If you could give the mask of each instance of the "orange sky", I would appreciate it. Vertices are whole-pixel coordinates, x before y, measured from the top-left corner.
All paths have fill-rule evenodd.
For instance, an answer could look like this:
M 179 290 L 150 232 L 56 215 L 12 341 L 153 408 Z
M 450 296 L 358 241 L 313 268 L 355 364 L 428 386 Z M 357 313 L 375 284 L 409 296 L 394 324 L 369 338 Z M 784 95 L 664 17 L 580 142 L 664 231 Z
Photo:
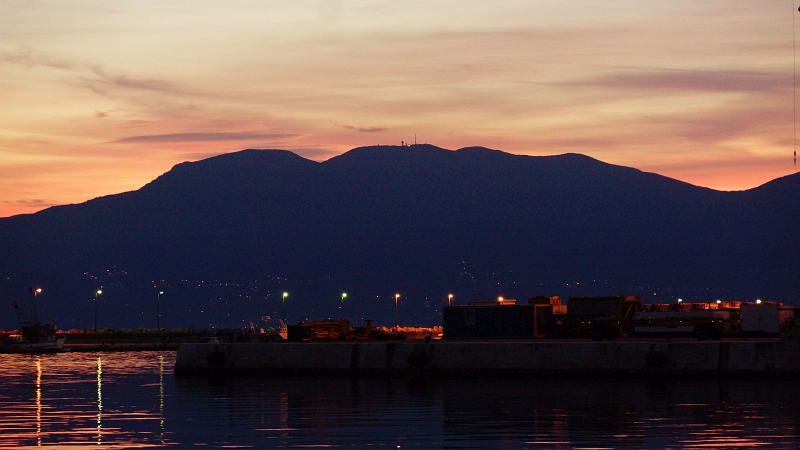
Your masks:
M 731 0 L 727 2 L 555 1 L 290 1 L 16 1 L 0 1 L 0 217 L 37 211 L 52 205 L 81 202 L 102 195 L 137 189 L 179 162 L 250 148 L 282 148 L 319 161 L 357 146 L 417 140 L 447 148 L 480 145 L 520 154 L 541 155 L 579 152 L 607 162 L 639 168 L 715 189 L 746 189 L 793 172 L 793 22 L 796 6 L 785 0 Z

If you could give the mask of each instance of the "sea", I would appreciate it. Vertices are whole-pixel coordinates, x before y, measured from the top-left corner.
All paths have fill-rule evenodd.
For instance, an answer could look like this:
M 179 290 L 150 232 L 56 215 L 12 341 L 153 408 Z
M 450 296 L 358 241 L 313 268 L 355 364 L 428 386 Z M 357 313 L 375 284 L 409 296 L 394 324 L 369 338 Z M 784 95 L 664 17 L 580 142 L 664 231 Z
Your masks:
M 800 384 L 796 381 L 747 380 L 743 381 L 652 379 L 487 379 L 355 378 L 306 375 L 298 378 L 218 377 L 174 377 L 175 352 L 128 352 L 82 353 L 75 352 L 47 355 L 0 354 L 0 448 L 27 448 L 53 446 L 74 449 L 171 447 L 175 448 L 356 449 L 616 449 L 741 448 L 800 449 Z

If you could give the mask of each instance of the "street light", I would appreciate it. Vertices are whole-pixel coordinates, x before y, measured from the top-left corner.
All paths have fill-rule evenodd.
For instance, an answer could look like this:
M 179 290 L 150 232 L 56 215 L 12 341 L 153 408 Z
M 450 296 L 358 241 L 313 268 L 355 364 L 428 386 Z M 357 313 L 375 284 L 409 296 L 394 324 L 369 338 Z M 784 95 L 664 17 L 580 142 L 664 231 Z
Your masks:
M 451 306 L 451 302 L 454 296 L 453 294 L 449 294 L 448 297 L 448 306 Z
M 160 332 L 160 295 L 163 295 L 164 293 L 163 291 L 159 291 L 157 295 L 157 332 Z
M 342 293 L 341 300 L 342 303 L 341 308 L 341 317 L 342 321 L 344 319 L 343 312 L 344 304 L 344 300 L 347 296 L 347 294 L 346 293 Z
M 285 313 L 285 300 L 288 296 L 288 292 L 283 292 L 282 295 L 283 313 L 283 319 L 284 323 L 286 322 Z
M 395 323 L 396 321 L 395 329 L 397 329 L 399 328 L 398 323 L 398 301 L 400 297 L 400 294 L 398 293 L 396 294 L 395 295 L 395 307 L 396 305 L 395 312 Z
M 31 287 L 31 291 L 33 295 L 33 301 L 31 306 L 32 312 L 31 314 L 33 322 L 37 322 L 38 321 L 37 306 L 36 300 L 37 294 L 42 292 L 42 288 L 36 288 L 35 290 Z
M 94 301 L 94 333 L 96 336 L 97 332 L 97 303 L 98 297 L 101 293 L 102 295 L 102 290 L 98 290 L 95 292 Z

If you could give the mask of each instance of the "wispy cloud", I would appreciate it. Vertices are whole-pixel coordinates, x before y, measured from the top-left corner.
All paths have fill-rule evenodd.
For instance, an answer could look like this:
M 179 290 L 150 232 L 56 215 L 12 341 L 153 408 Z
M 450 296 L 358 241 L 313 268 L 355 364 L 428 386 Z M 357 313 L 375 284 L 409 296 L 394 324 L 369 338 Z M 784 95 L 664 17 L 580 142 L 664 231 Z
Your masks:
M 335 122 L 331 121 L 332 124 L 336 127 L 355 131 L 364 133 L 381 132 L 388 130 L 383 127 L 368 127 L 356 126 L 344 124 L 339 124 Z
M 100 83 L 128 89 L 153 91 L 162 92 L 181 92 L 182 90 L 177 84 L 167 80 L 152 78 L 135 78 L 124 74 L 120 75 L 113 75 L 109 74 L 100 66 L 93 66 L 91 69 L 93 73 L 99 77 L 99 80 L 86 80 L 95 84 Z
M 169 143 L 192 142 L 227 141 L 271 140 L 278 140 L 297 136 L 296 134 L 280 133 L 244 132 L 201 132 L 197 133 L 183 133 L 152 135 L 146 135 L 132 136 L 113 141 L 123 143 Z
M 6 52 L 0 54 L 0 61 L 25 66 L 29 68 L 37 66 L 42 66 L 65 70 L 72 70 L 76 67 L 73 63 L 48 56 L 34 51 L 28 48 L 22 48 L 12 53 Z
M 111 113 L 118 111 L 120 111 L 116 109 L 112 109 L 114 110 L 105 110 L 107 111 L 97 110 L 95 112 L 95 118 L 104 118 L 108 117 Z
M 62 204 L 52 200 L 40 199 L 19 199 L 21 200 L 7 201 L 2 202 L 8 204 L 14 204 L 30 208 L 41 209 L 60 204 Z
M 660 70 L 655 72 L 637 73 L 619 73 L 603 75 L 592 79 L 564 83 L 569 86 L 582 87 L 594 87 L 612 89 L 629 89 L 653 91 L 691 91 L 714 92 L 772 92 L 781 91 L 790 87 L 790 80 L 786 74 L 764 72 L 720 71 L 700 71 Z

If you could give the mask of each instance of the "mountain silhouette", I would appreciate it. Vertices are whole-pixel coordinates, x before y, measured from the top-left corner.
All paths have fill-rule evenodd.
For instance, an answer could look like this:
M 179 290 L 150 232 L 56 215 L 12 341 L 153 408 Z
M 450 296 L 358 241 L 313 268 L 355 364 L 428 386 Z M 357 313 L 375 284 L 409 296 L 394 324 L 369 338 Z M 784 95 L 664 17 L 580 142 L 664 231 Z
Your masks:
M 646 302 L 762 298 L 788 303 L 800 301 L 800 175 L 789 175 L 748 191 L 721 192 L 575 154 L 540 157 L 514 155 L 475 146 L 451 151 L 429 145 L 360 147 L 321 163 L 281 150 L 248 150 L 180 164 L 138 190 L 0 220 L 0 287 L 2 294 L 0 329 L 14 328 L 13 303 L 24 300 L 28 286 L 42 286 L 41 308 L 66 328 L 92 327 L 94 290 L 104 288 L 98 301 L 99 327 L 156 327 L 156 293 L 160 291 L 163 326 L 239 326 L 262 315 L 282 316 L 281 292 L 287 292 L 286 315 L 290 321 L 340 316 L 341 292 L 348 292 L 343 313 L 357 324 L 362 317 L 393 326 L 395 318 L 394 293 L 402 294 L 396 311 L 401 324 L 427 325 L 440 323 L 438 312 L 450 292 L 458 303 L 501 295 L 522 300 L 535 295 L 598 295 L 641 294 Z

